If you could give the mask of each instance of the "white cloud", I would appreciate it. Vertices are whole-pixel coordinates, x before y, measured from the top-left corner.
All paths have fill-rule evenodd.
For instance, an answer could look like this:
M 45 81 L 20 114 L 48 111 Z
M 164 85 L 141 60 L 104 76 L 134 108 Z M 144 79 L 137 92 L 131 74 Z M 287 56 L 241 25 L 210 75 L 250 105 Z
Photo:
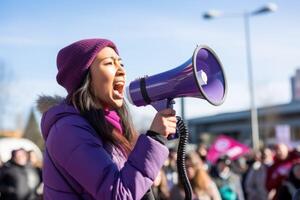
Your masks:
M 291 86 L 289 81 L 288 80 L 286 81 L 276 82 L 274 81 L 266 83 L 262 85 L 259 85 L 256 89 L 256 96 L 257 104 L 260 106 L 266 106 L 289 102 L 291 99 Z

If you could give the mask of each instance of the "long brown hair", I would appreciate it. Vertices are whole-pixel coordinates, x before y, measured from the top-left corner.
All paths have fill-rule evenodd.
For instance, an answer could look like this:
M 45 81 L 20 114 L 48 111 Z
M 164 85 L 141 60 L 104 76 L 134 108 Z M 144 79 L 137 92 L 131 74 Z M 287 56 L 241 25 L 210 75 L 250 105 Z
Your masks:
M 195 176 L 192 178 L 191 183 L 193 189 L 195 193 L 198 193 L 205 192 L 209 193 L 209 187 L 212 181 L 210 177 L 206 171 L 203 164 L 202 160 L 200 158 L 197 153 L 193 151 L 186 155 L 186 161 L 188 161 L 192 162 L 192 166 L 195 170 Z
M 133 126 L 129 112 L 127 107 L 125 101 L 120 109 L 116 110 L 116 111 L 120 117 L 123 130 L 123 134 L 120 134 L 113 130 L 113 126 L 106 122 L 104 112 L 102 109 L 97 108 L 98 102 L 91 88 L 91 76 L 90 72 L 88 72 L 85 79 L 82 84 L 80 88 L 76 90 L 73 94 L 69 95 L 67 99 L 76 109 L 80 111 L 81 115 L 90 123 L 104 143 L 112 144 L 118 147 L 128 156 L 132 150 L 136 139 L 136 132 Z
M 168 186 L 168 182 L 167 177 L 165 171 L 161 168 L 159 172 L 159 173 L 154 181 L 154 184 L 152 186 L 153 192 L 155 197 L 160 200 L 166 200 L 170 198 L 170 192 Z M 160 180 L 157 184 L 156 180 L 157 182 L 160 177 Z

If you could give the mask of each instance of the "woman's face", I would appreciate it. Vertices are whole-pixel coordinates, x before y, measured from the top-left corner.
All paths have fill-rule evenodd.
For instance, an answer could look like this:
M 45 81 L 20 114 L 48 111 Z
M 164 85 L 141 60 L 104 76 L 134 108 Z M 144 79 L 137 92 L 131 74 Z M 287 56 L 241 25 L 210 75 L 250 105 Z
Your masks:
M 195 177 L 196 173 L 196 168 L 195 170 L 194 163 L 192 161 L 188 160 L 186 160 L 186 168 L 188 179 L 191 180 Z
M 118 55 L 113 49 L 109 47 L 105 47 L 98 53 L 90 68 L 92 83 L 92 88 L 95 95 L 100 102 L 103 108 L 116 108 L 114 109 L 120 108 L 123 104 L 123 95 L 125 88 L 125 71 L 121 59 Z

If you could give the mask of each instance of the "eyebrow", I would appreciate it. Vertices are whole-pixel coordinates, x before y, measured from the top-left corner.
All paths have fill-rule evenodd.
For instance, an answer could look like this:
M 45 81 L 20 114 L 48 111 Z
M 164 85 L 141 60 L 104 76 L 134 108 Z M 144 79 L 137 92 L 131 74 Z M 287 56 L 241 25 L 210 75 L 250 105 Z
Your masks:
M 117 57 L 109 56 L 111 57 L 106 57 L 102 58 L 99 62 L 101 62 L 106 59 L 110 59 L 109 58 L 113 60 L 117 59 L 118 61 L 122 61 L 122 58 L 121 57 L 115 58 Z

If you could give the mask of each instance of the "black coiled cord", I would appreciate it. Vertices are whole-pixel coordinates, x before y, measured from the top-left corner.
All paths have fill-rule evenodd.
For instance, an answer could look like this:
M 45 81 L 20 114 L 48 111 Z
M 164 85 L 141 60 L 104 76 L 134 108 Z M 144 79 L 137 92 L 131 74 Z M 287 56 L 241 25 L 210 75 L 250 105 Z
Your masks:
M 179 116 L 176 116 L 177 120 L 177 130 L 179 134 L 179 141 L 177 153 L 177 168 L 179 176 L 180 179 L 183 185 L 185 193 L 185 200 L 192 200 L 192 189 L 191 185 L 187 176 L 185 163 L 186 151 L 186 147 L 188 140 L 188 130 L 185 123 L 184 122 Z

